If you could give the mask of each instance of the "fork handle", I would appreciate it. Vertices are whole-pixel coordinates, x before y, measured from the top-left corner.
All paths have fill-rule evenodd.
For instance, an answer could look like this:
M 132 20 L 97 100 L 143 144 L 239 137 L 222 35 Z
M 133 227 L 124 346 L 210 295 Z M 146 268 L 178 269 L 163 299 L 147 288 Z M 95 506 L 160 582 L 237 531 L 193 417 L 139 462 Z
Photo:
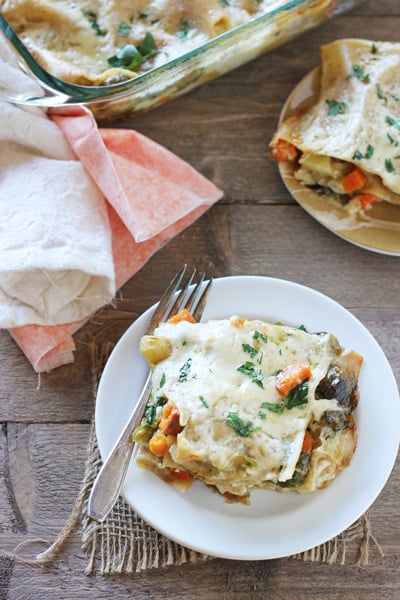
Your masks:
M 98 474 L 93 486 L 88 500 L 87 513 L 89 517 L 99 522 L 103 522 L 112 509 L 118 498 L 132 455 L 134 444 L 132 440 L 132 434 L 134 430 L 139 424 L 146 406 L 151 390 L 151 374 L 149 373 L 138 402 L 131 414 L 128 421 L 107 458 Z

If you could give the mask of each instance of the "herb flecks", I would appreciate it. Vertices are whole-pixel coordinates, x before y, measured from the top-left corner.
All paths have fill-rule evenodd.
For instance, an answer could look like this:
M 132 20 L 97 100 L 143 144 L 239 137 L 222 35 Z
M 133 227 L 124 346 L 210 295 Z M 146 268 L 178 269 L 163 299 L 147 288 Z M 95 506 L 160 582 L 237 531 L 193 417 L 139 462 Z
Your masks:
M 263 389 L 264 389 L 264 385 L 263 385 L 262 381 L 264 377 L 261 370 L 257 370 L 255 365 L 252 361 L 247 361 L 238 367 L 237 370 L 251 379 L 251 381 Z
M 347 112 L 348 108 L 346 103 L 344 102 L 338 101 L 334 99 L 327 99 L 326 102 L 328 106 L 328 116 L 336 116 L 340 114 L 344 114 Z
M 89 9 L 86 9 L 82 11 L 83 16 L 87 18 L 90 24 L 97 37 L 98 36 L 105 36 L 107 32 L 106 30 L 101 28 L 98 22 L 97 17 L 97 13 Z
M 119 24 L 118 31 L 119 35 L 123 37 L 124 37 L 128 36 L 131 30 L 131 25 L 125 22 L 120 22 Z
M 255 330 L 253 335 L 253 339 L 256 340 L 260 340 L 267 344 L 268 341 L 268 336 L 264 334 L 258 330 Z
M 204 407 L 208 409 L 209 408 L 209 404 L 208 403 L 202 395 L 199 395 L 199 399 L 201 403 L 202 403 Z
M 180 368 L 179 373 L 178 381 L 181 382 L 187 381 L 189 372 L 191 368 L 192 364 L 192 358 L 189 357 L 182 367 Z
M 229 412 L 226 418 L 226 424 L 234 430 L 238 436 L 243 437 L 248 437 L 254 430 L 253 424 L 249 420 L 245 423 L 241 417 L 235 412 Z
M 369 159 L 373 156 L 374 152 L 374 148 L 373 146 L 369 144 L 364 154 L 358 150 L 355 151 L 352 157 L 353 160 Z
M 365 72 L 363 67 L 357 64 L 353 64 L 351 72 L 350 77 L 355 77 L 360 81 L 364 83 L 368 83 L 369 81 L 369 74 Z
M 177 37 L 182 40 L 182 41 L 187 39 L 190 27 L 189 22 L 188 20 L 182 18 L 180 26 L 181 27 L 179 31 L 176 34 Z
M 395 168 L 391 159 L 390 158 L 386 158 L 384 162 L 385 168 L 388 173 L 393 173 L 395 170 Z
M 390 126 L 394 127 L 398 130 L 400 131 L 400 120 L 394 118 L 389 115 L 387 115 L 385 119 L 386 123 Z
M 249 344 L 245 343 L 243 343 L 242 346 L 243 351 L 249 354 L 251 358 L 253 358 L 258 354 L 258 350 Z

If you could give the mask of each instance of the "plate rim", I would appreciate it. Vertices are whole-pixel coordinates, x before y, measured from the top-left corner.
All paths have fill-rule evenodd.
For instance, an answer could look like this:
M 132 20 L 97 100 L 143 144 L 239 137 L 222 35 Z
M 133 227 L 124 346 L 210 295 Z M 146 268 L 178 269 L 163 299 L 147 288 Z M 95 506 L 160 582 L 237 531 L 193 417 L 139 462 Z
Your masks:
M 320 538 L 317 542 L 294 545 L 292 550 L 285 549 L 273 552 L 269 551 L 260 554 L 260 550 L 254 553 L 248 551 L 244 553 L 205 547 L 203 543 L 198 545 L 194 540 L 182 538 L 182 535 L 174 535 L 169 528 L 155 521 L 142 509 L 137 507 L 127 497 L 126 487 L 130 485 L 129 474 L 122 495 L 133 510 L 151 526 L 169 539 L 201 553 L 223 558 L 238 560 L 261 560 L 284 557 L 308 550 L 325 542 L 339 534 L 364 514 L 367 509 L 373 504 L 384 488 L 392 472 L 398 452 L 400 439 L 400 432 L 395 440 L 393 440 L 390 459 L 386 465 L 386 472 L 379 485 L 375 487 L 374 493 L 364 500 L 360 514 L 340 528 Z M 315 297 L 331 304 L 331 306 L 349 318 L 361 328 L 380 354 L 380 358 L 386 363 L 386 367 L 391 376 L 391 383 L 398 405 L 400 399 L 396 380 L 388 360 L 378 342 L 361 321 L 354 316 L 349 310 L 332 298 L 315 289 L 299 283 L 279 278 L 255 275 L 232 275 L 215 279 L 214 283 L 217 287 L 229 282 L 233 284 L 243 284 L 245 280 L 256 282 L 262 286 L 267 285 L 287 286 L 307 294 L 311 293 Z M 155 307 L 154 304 L 134 321 L 121 337 L 114 348 L 108 359 L 99 382 L 96 400 L 95 421 L 96 434 L 99 445 L 100 454 L 104 459 L 104 445 L 101 439 L 102 435 L 100 431 L 98 417 L 99 400 L 105 380 L 109 375 L 119 348 L 128 342 L 133 333 L 140 326 L 144 327 Z M 131 465 L 129 469 L 138 471 L 138 467 Z M 146 486 L 147 482 L 146 477 L 139 477 L 139 481 L 144 479 Z M 161 485 L 168 485 L 157 478 Z M 320 490 L 315 494 L 321 494 L 326 490 Z M 147 472 L 149 476 L 157 477 L 152 474 Z M 197 481 L 198 486 L 205 486 Z M 400 410 L 398 406 L 398 414 Z

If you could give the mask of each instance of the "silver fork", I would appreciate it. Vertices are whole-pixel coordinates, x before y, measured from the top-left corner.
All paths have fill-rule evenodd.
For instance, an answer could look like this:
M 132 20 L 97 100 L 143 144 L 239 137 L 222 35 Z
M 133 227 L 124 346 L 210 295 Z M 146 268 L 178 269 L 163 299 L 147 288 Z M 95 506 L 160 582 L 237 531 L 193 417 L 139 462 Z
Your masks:
M 0 88 L 0 97 L 4 100 L 14 103 L 40 106 L 45 107 L 54 107 L 62 105 L 70 105 L 89 104 L 103 101 L 108 98 L 116 99 L 126 95 L 132 85 L 132 79 L 106 86 L 84 86 L 63 81 L 52 75 L 39 64 L 14 31 L 2 14 L 0 14 L 0 32 L 9 49 L 16 58 L 19 69 L 39 86 L 38 94 L 34 96 L 31 90 L 24 93 L 13 94 L 9 89 Z
M 151 390 L 151 373 L 149 372 L 141 394 L 126 425 L 104 463 L 94 483 L 88 500 L 87 513 L 90 518 L 100 522 L 104 521 L 107 516 L 112 509 L 118 497 L 131 459 L 134 446 L 132 439 L 132 433 L 141 421 Z M 208 294 L 212 284 L 212 278 L 206 280 L 203 272 L 199 273 L 198 282 L 193 284 L 198 270 L 193 270 L 179 293 L 177 291 L 186 271 L 185 264 L 172 280 L 162 296 L 154 312 L 145 334 L 151 335 L 159 323 L 166 320 L 185 308 L 192 314 L 196 321 L 200 320 L 204 310 Z

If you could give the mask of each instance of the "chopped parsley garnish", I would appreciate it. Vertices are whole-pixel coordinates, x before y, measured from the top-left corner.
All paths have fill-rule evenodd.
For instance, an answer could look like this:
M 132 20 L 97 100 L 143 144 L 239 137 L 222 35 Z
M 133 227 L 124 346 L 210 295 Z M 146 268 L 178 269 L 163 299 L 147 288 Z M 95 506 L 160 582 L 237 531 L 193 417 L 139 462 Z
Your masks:
M 399 141 L 395 140 L 388 132 L 387 135 L 387 136 L 391 144 L 396 147 L 399 145 Z
M 307 333 L 308 333 L 308 331 L 306 327 L 302 324 L 298 327 L 298 329 Z
M 289 410 L 293 408 L 308 403 L 308 383 L 304 381 L 303 383 L 291 390 L 284 400 L 285 406 Z
M 121 36 L 125 37 L 129 35 L 131 29 L 131 25 L 127 23 L 123 22 L 120 22 L 119 25 L 118 31 L 120 36 Z
M 358 150 L 353 154 L 352 159 L 355 160 L 359 160 L 364 159 L 362 158 L 368 159 L 372 157 L 374 153 L 374 148 L 373 146 L 369 144 L 366 151 L 364 155 Z
M 372 157 L 374 153 L 374 147 L 372 145 L 368 145 L 366 152 L 364 156 L 364 158 L 368 159 Z
M 229 0 L 219 0 L 219 4 L 223 7 L 226 7 L 230 5 Z
M 179 39 L 184 40 L 187 38 L 189 31 L 189 24 L 188 20 L 184 19 L 182 19 L 181 24 L 181 28 L 176 34 L 176 35 Z
M 253 358 L 257 355 L 258 351 L 257 349 L 250 345 L 243 343 L 242 346 L 243 351 L 247 353 Z
M 400 121 L 388 115 L 387 115 L 385 120 L 387 124 L 394 127 L 400 131 Z
M 258 330 L 255 330 L 253 335 L 253 339 L 255 340 L 259 339 L 266 343 L 268 342 L 268 337 L 264 334 Z
M 267 414 L 264 412 L 260 410 L 258 413 L 258 417 L 262 420 L 265 420 L 267 418 Z
M 107 32 L 107 31 L 101 28 L 97 20 L 97 14 L 93 11 L 89 9 L 82 10 L 83 16 L 87 18 L 92 28 L 97 36 L 105 36 Z
M 188 376 L 192 363 L 192 359 L 188 358 L 184 365 L 180 368 L 179 373 L 178 381 L 181 382 L 187 381 Z
M 166 380 L 166 376 L 165 373 L 163 373 L 160 380 L 159 387 L 160 388 L 162 388 L 165 384 Z
M 355 151 L 352 157 L 353 160 L 361 160 L 363 158 L 363 154 L 358 150 L 356 151 Z
M 376 90 L 378 98 L 385 101 L 386 103 L 387 99 L 384 93 L 383 92 L 381 87 L 379 83 L 376 83 Z
M 226 421 L 227 425 L 235 431 L 238 436 L 243 437 L 248 437 L 254 430 L 252 423 L 249 420 L 246 424 L 239 416 L 237 412 L 230 412 L 227 416 Z
M 389 158 L 390 159 L 385 159 L 384 163 L 385 165 L 386 171 L 389 173 L 391 173 L 395 171 L 395 169 L 391 159 Z
M 376 54 L 378 51 L 378 49 L 375 43 L 372 43 L 371 49 L 371 53 L 374 54 Z
M 339 114 L 343 114 L 347 112 L 347 105 L 345 102 L 341 102 L 334 99 L 327 99 L 326 101 L 328 105 L 328 116 L 336 116 Z
M 367 82 L 369 78 L 369 74 L 365 73 L 363 67 L 360 66 L 360 65 L 354 64 L 352 66 L 351 76 L 354 76 L 362 82 Z
M 204 407 L 208 409 L 209 407 L 209 405 L 205 399 L 201 394 L 199 397 L 199 399 L 204 406 Z
M 270 410 L 270 411 L 275 413 L 282 414 L 285 407 L 284 402 L 285 401 L 282 401 L 278 403 L 274 403 L 264 402 L 261 404 L 261 408 Z
M 262 374 L 261 370 L 256 371 L 256 366 L 252 361 L 248 361 L 238 367 L 237 370 L 250 378 L 252 382 L 253 382 L 260 387 L 264 389 L 262 381 L 264 379 L 264 375 Z
M 108 62 L 111 66 L 129 69 L 133 69 L 155 54 L 157 52 L 154 39 L 151 33 L 147 32 L 139 46 L 137 47 L 131 44 L 127 44 L 117 52 L 117 54 L 108 58 Z
M 308 382 L 304 382 L 297 386 L 290 391 L 286 397 L 279 402 L 275 403 L 263 402 L 261 405 L 261 409 L 267 409 L 273 412 L 278 414 L 282 414 L 285 409 L 290 410 L 295 407 L 300 406 L 308 402 Z
M 147 424 L 151 426 L 155 424 L 156 417 L 157 413 L 157 408 L 166 404 L 167 400 L 166 396 L 157 396 L 154 403 L 146 407 L 144 414 L 144 419 Z

